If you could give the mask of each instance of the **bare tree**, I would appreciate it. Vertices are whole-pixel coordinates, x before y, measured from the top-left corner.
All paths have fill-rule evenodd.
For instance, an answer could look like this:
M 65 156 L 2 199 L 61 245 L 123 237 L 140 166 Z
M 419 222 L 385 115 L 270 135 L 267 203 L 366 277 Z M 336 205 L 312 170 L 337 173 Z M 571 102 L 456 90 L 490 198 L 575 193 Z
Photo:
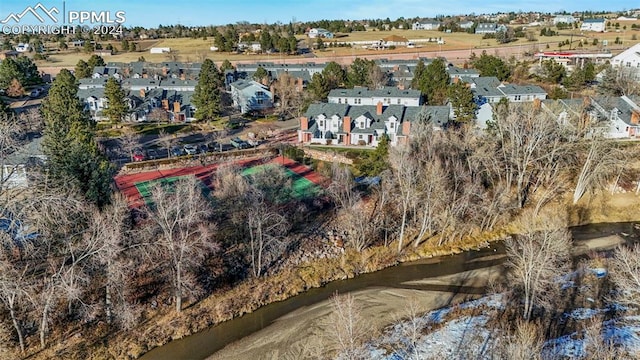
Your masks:
M 125 293 L 131 272 L 129 268 L 131 259 L 131 250 L 128 259 L 124 256 L 127 250 L 126 241 L 128 224 L 127 224 L 130 213 L 126 200 L 123 196 L 115 194 L 110 205 L 101 211 L 94 211 L 85 235 L 87 244 L 97 243 L 95 249 L 97 262 L 104 275 L 104 306 L 107 323 L 111 324 L 114 318 L 120 320 L 121 324 L 127 325 L 126 312 L 114 314 L 114 309 L 126 307 Z
M 502 106 L 502 110 L 496 112 L 497 117 L 492 135 L 495 139 L 497 145 L 495 154 L 490 155 L 498 159 L 499 165 L 493 168 L 498 171 L 494 174 L 502 183 L 510 185 L 515 193 L 518 206 L 522 208 L 526 204 L 539 176 L 562 163 L 570 148 L 567 144 L 567 134 L 571 130 L 566 126 L 557 123 L 551 115 L 531 105 L 508 104 Z
M 140 141 L 143 137 L 138 133 L 131 127 L 124 127 L 120 139 L 121 145 L 124 150 L 129 154 L 131 162 L 133 159 L 133 153 L 136 148 L 140 146 Z
M 151 224 L 149 228 L 156 239 L 154 249 L 168 265 L 171 279 L 177 312 L 181 312 L 183 297 L 190 291 L 196 291 L 195 271 L 206 256 L 219 248 L 218 244 L 211 239 L 213 224 L 209 222 L 211 211 L 211 206 L 203 195 L 199 181 L 194 177 L 189 177 L 175 182 L 171 188 L 158 184 L 151 190 L 151 198 L 153 205 L 147 209 L 147 214 Z
M 616 347 L 615 343 L 609 339 L 605 339 L 606 331 L 603 330 L 603 319 L 600 315 L 590 319 L 589 319 L 583 331 L 585 354 L 587 360 L 611 360 L 625 358 L 620 348 Z
M 0 252 L 0 301 L 8 311 L 13 326 L 18 340 L 21 352 L 25 352 L 24 328 L 24 324 L 26 320 L 24 316 L 30 304 L 29 289 L 31 278 L 35 269 L 33 262 L 23 261 L 22 257 L 31 257 L 23 253 L 34 251 L 30 243 L 26 243 L 21 246 L 16 242 L 20 241 L 12 238 L 8 233 L 0 232 L 0 241 L 1 245 Z
M 36 133 L 42 132 L 44 125 L 44 120 L 41 113 L 39 109 L 35 108 L 31 108 L 21 113 L 20 113 L 19 117 L 20 121 L 24 124 L 25 130 Z
M 361 308 L 354 296 L 350 294 L 340 295 L 336 293 L 331 299 L 333 311 L 328 321 L 327 333 L 330 348 L 338 353 L 340 358 L 352 360 L 367 359 L 368 355 L 362 346 L 369 339 L 374 336 L 371 326 L 363 316 Z
M 160 107 L 158 107 L 151 110 L 151 111 L 147 116 L 147 118 L 151 121 L 164 123 L 169 122 L 170 118 L 169 112 L 168 112 L 164 109 Z
M 543 358 L 542 353 L 544 342 L 542 335 L 542 330 L 540 326 L 537 322 L 531 322 L 520 319 L 515 320 L 515 328 L 512 332 L 507 328 L 499 330 L 497 334 L 497 342 L 494 346 L 494 354 L 500 358 L 518 360 L 539 360 Z
M 539 216 L 534 216 L 524 213 L 523 217 L 522 230 L 527 232 L 522 235 L 513 237 L 505 242 L 507 258 L 506 264 L 509 269 L 509 278 L 512 284 L 520 288 L 523 294 L 523 318 L 527 320 L 531 318 L 534 307 L 539 306 L 548 306 L 554 299 L 553 295 L 558 286 L 557 277 L 567 271 L 569 266 L 571 239 L 564 220 L 555 213 L 546 213 Z
M 394 182 L 397 187 L 398 196 L 397 197 L 400 204 L 401 213 L 400 228 L 400 232 L 398 238 L 398 252 L 402 251 L 404 244 L 406 227 L 409 219 L 409 212 L 416 198 L 416 193 L 418 168 L 408 145 L 398 145 L 390 150 L 390 157 L 395 160 L 391 163 Z
M 169 155 L 166 156 L 171 157 L 171 148 L 176 142 L 175 136 L 171 134 L 169 134 L 163 129 L 162 128 L 159 132 L 158 136 L 158 140 L 162 146 L 166 149 L 168 154 Z
M 246 197 L 246 224 L 249 235 L 249 244 L 252 269 L 254 277 L 259 277 L 262 275 L 264 266 L 268 261 L 272 260 L 277 256 L 282 253 L 285 244 L 284 240 L 284 236 L 288 230 L 289 225 L 285 217 L 277 212 L 266 197 L 264 192 L 254 187 L 248 193 Z
M 585 156 L 584 162 L 582 166 L 576 182 L 576 186 L 573 195 L 573 204 L 576 204 L 589 189 L 593 189 L 597 186 L 604 186 L 609 179 L 614 175 L 619 173 L 624 164 L 624 153 L 616 148 L 615 144 L 602 138 L 599 134 L 595 134 L 589 142 L 589 149 Z
M 328 192 L 336 205 L 340 208 L 350 208 L 360 201 L 361 196 L 355 189 L 355 183 L 353 179 L 353 175 L 347 167 L 335 162 L 331 166 L 332 181 L 328 189 Z
M 303 92 L 302 85 L 298 83 L 298 79 L 292 76 L 287 72 L 280 74 L 274 85 L 274 95 L 278 98 L 279 106 L 279 110 L 281 114 L 286 114 L 292 116 L 296 115 L 295 111 L 301 107 L 303 100 Z
M 610 279 L 617 289 L 614 301 L 622 305 L 627 306 L 638 307 L 640 299 L 640 244 L 636 244 L 632 247 L 622 246 L 616 249 L 614 256 L 611 260 L 609 266 L 610 269 L 609 274 Z
M 0 114 L 0 191 L 4 189 L 5 185 L 17 169 L 15 168 L 7 173 L 5 172 L 5 168 L 7 156 L 15 151 L 20 145 L 20 139 L 24 132 L 24 129 L 16 117 L 12 115 Z

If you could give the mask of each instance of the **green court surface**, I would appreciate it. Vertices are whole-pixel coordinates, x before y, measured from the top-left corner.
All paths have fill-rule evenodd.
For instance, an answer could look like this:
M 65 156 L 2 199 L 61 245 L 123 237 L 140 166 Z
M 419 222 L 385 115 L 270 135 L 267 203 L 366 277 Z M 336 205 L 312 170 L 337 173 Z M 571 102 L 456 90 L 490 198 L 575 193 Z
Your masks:
M 137 189 L 141 196 L 148 205 L 150 205 L 150 201 L 151 191 L 153 187 L 160 183 L 162 187 L 168 186 L 171 188 L 176 181 L 187 178 L 194 175 L 188 175 L 184 176 L 180 176 L 170 177 L 164 178 L 141 182 L 135 183 Z M 210 190 L 203 182 L 199 182 L 205 196 L 209 196 Z
M 318 185 L 297 173 L 283 166 L 271 164 L 265 164 L 251 167 L 243 170 L 242 175 L 245 176 L 250 176 L 264 170 L 265 167 L 270 166 L 277 166 L 282 168 L 287 176 L 292 180 L 291 189 L 292 187 L 292 196 L 298 199 L 314 197 L 320 193 L 320 188 Z

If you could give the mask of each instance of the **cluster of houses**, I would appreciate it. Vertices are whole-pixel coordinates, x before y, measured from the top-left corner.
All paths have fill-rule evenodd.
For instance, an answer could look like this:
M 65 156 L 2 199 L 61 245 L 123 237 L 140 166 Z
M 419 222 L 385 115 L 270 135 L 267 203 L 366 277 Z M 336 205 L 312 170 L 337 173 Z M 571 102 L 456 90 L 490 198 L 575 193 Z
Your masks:
M 196 107 L 192 101 L 202 64 L 173 62 L 158 63 L 135 62 L 131 63 L 108 63 L 104 66 L 97 66 L 93 69 L 91 77 L 80 79 L 78 95 L 95 121 L 106 120 L 104 109 L 109 105 L 105 93 L 105 86 L 109 78 L 116 78 L 127 93 L 126 100 L 129 107 L 129 112 L 124 120 L 133 122 L 156 121 L 163 118 L 169 121 L 187 122 L 195 120 Z M 225 85 L 233 101 L 233 105 L 244 113 L 254 110 L 260 111 L 273 107 L 273 94 L 267 87 L 258 82 L 249 80 L 257 68 L 248 67 L 251 71 L 226 71 L 225 76 Z
M 471 29 L 475 26 L 475 34 L 493 34 L 507 29 L 506 25 L 496 22 L 484 22 L 480 21 L 476 22 L 469 20 L 464 20 L 457 23 L 458 28 L 465 30 Z M 606 29 L 606 19 L 602 18 L 591 18 L 582 20 L 580 31 L 599 32 L 604 32 Z M 423 19 L 412 24 L 412 30 L 438 30 L 445 24 L 440 21 L 432 19 Z M 572 15 L 563 14 L 559 14 L 550 19 L 547 23 L 555 25 L 562 23 L 571 25 L 579 22 L 580 20 Z M 539 26 L 545 24 L 540 22 L 534 22 L 526 25 L 533 26 Z
M 373 90 L 361 88 L 332 90 L 329 94 L 327 103 L 311 105 L 300 119 L 300 128 L 298 132 L 298 142 L 305 144 L 327 144 L 376 146 L 383 136 L 388 137 L 392 146 L 404 142 L 411 134 L 412 123 L 427 121 L 436 129 L 441 129 L 456 117 L 451 106 L 430 106 L 425 104 L 419 92 L 403 86 L 411 82 L 416 60 L 390 60 L 382 59 L 377 61 L 378 66 L 387 71 L 396 81 L 396 86 Z M 510 102 L 530 103 L 553 114 L 559 123 L 565 123 L 569 117 L 587 118 L 594 126 L 594 130 L 609 138 L 636 138 L 640 136 L 640 97 L 634 96 L 607 97 L 595 96 L 577 99 L 550 100 L 544 88 L 534 85 L 521 85 L 504 83 L 493 77 L 482 77 L 474 70 L 449 66 L 448 71 L 453 82 L 463 82 L 472 90 L 476 107 L 476 128 L 486 129 L 490 121 L 494 119 L 494 109 L 497 103 L 506 100 Z M 611 59 L 614 66 L 637 70 L 633 73 L 640 75 L 640 43 Z M 428 63 L 429 59 L 421 59 Z

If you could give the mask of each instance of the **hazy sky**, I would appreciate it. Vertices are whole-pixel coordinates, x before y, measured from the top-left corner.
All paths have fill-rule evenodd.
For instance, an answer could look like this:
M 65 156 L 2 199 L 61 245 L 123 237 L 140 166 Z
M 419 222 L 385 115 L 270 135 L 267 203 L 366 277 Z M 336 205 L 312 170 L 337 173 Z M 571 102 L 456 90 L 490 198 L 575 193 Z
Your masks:
M 174 24 L 181 24 L 190 26 L 235 23 L 239 21 L 248 21 L 252 23 L 274 23 L 278 21 L 287 23 L 293 19 L 304 21 L 326 19 L 358 19 L 412 17 L 432 17 L 438 15 L 452 15 L 468 13 L 487 13 L 515 11 L 540 11 L 545 12 L 595 10 L 626 10 L 632 7 L 635 1 L 623 0 L 610 0 L 605 2 L 601 0 L 526 0 L 498 1 L 494 0 L 474 1 L 451 0 L 445 1 L 423 0 L 277 0 L 215 0 L 211 1 L 197 0 L 99 0 L 65 0 L 65 10 L 88 11 L 124 11 L 126 15 L 126 26 L 152 26 Z M 0 21 L 11 13 L 20 13 L 28 6 L 35 6 L 38 1 L 12 0 L 0 0 Z M 49 9 L 54 6 L 62 12 L 63 0 L 43 0 L 39 2 Z M 635 7 L 640 7 L 638 2 Z

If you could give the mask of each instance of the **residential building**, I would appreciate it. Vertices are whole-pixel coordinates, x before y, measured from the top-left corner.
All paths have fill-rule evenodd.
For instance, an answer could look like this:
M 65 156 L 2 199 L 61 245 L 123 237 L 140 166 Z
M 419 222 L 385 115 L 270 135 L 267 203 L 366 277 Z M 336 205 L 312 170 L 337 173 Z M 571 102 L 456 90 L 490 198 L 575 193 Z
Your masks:
M 101 121 L 107 118 L 103 115 L 103 110 L 107 107 L 108 101 L 104 93 L 104 87 L 95 87 L 93 88 L 79 89 L 77 95 L 84 105 L 84 109 L 89 112 L 90 116 L 96 121 Z
M 425 20 L 421 21 L 418 21 L 414 23 L 413 22 L 412 29 L 415 30 L 438 30 L 438 29 L 441 25 L 442 24 L 438 21 L 432 20 Z
M 392 146 L 405 142 L 410 135 L 411 129 L 411 124 L 417 121 L 430 121 L 435 128 L 440 128 L 449 121 L 450 108 L 446 106 L 433 107 L 429 106 L 417 107 L 409 107 L 402 105 L 384 105 L 381 101 L 375 105 L 365 105 L 355 106 L 337 103 L 329 103 L 311 104 L 306 112 L 300 119 L 300 129 L 297 134 L 299 142 L 309 144 L 376 146 L 383 136 L 387 136 Z
M 83 78 L 79 79 L 79 89 L 82 90 L 90 89 L 95 88 L 104 88 L 105 85 L 108 79 L 103 77 L 95 78 L 91 77 L 93 78 Z
M 465 30 L 473 28 L 474 22 L 469 20 L 467 21 L 461 21 L 459 24 L 459 26 L 460 28 Z
M 479 23 L 476 28 L 475 31 L 476 34 L 492 34 L 497 32 L 498 30 L 498 24 L 496 23 Z
M 23 188 L 29 186 L 29 168 L 35 165 L 45 162 L 47 158 L 42 150 L 42 138 L 40 137 L 31 140 L 20 148 L 7 156 L 1 164 L 0 172 L 0 185 L 5 188 Z
M 597 118 L 602 132 L 609 138 L 635 138 L 640 136 L 640 104 L 640 98 L 636 97 L 621 96 L 613 98 L 601 97 L 590 98 L 591 109 L 590 113 L 592 118 Z
M 326 38 L 330 39 L 334 37 L 333 33 L 325 29 L 319 28 L 313 28 L 309 30 L 308 34 L 309 38 Z
M 241 110 L 242 113 L 246 113 L 250 111 L 262 111 L 273 107 L 273 95 L 266 86 L 255 81 L 252 81 L 241 79 L 230 84 L 231 94 L 233 101 L 233 105 Z
M 580 30 L 583 31 L 604 32 L 606 28 L 606 20 L 603 18 L 595 18 L 593 19 L 585 19 L 581 25 Z
M 451 63 L 448 67 L 447 65 L 447 70 L 451 79 L 459 78 L 464 77 L 469 78 L 480 77 L 480 75 L 479 71 L 475 69 L 465 68 L 461 68 L 454 66 Z
M 637 69 L 640 73 L 640 43 L 634 45 L 628 49 L 617 55 L 612 58 L 611 61 L 612 66 L 615 66 L 623 68 L 628 68 Z
M 239 51 L 260 52 L 262 51 L 261 43 L 259 42 L 239 42 L 238 45 L 238 49 Z
M 30 44 L 26 43 L 20 43 L 15 47 L 15 51 L 20 52 L 29 52 L 30 48 Z
M 578 21 L 574 16 L 566 14 L 559 14 L 554 17 L 552 21 L 553 21 L 554 26 L 560 23 L 571 24 L 572 24 Z
M 401 90 L 395 87 L 386 87 L 382 89 L 374 89 L 370 90 L 366 88 L 358 87 L 351 89 L 333 89 L 328 93 L 328 103 L 347 104 L 357 106 L 366 105 L 373 106 L 379 103 L 385 105 L 401 105 L 409 107 L 416 107 L 422 105 L 422 98 L 419 90 Z
M 535 100 L 542 100 L 546 99 L 547 94 L 545 90 L 538 86 L 534 85 L 524 85 L 506 84 L 502 83 L 495 77 L 460 77 L 459 80 L 468 83 L 476 99 L 479 104 L 485 103 L 497 103 L 503 98 L 513 102 L 531 102 Z

